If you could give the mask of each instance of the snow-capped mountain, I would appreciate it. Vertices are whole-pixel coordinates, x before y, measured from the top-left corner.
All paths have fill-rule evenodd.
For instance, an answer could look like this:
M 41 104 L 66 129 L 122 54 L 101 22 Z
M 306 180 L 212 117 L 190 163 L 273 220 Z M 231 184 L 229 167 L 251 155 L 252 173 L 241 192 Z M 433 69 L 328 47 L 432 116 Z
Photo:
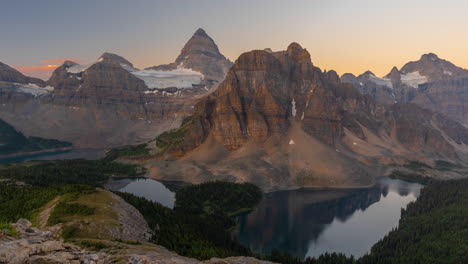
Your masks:
M 146 70 L 153 70 L 159 72 L 174 72 L 175 76 L 180 76 L 181 69 L 189 69 L 191 70 L 190 74 L 199 73 L 202 77 L 200 84 L 210 90 L 214 90 L 224 79 L 232 64 L 226 57 L 221 54 L 215 42 L 204 30 L 200 28 L 195 33 L 182 49 L 180 54 L 173 63 L 169 64 L 156 66 L 147 68 Z

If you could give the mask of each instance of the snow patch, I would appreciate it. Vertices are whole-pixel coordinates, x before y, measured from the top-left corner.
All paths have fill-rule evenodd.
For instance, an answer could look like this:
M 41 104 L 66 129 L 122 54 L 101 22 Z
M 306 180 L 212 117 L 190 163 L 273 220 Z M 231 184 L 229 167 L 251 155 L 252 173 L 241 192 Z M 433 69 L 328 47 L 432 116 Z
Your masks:
M 131 73 L 138 78 L 144 81 L 147 86 L 151 89 L 161 89 L 165 88 L 174 87 L 181 89 L 188 88 L 192 88 L 195 83 L 195 85 L 200 84 L 204 77 L 204 75 L 198 72 L 194 71 L 190 69 L 180 67 L 174 70 L 170 71 L 141 70 L 137 70 L 127 66 L 122 66 Z
M 44 87 L 40 87 L 35 84 L 15 84 L 15 85 L 19 92 L 30 94 L 34 95 L 35 97 L 50 93 L 51 92 L 54 90 L 54 87 L 48 86 Z
M 393 89 L 393 86 L 391 80 L 388 78 L 381 78 L 377 77 L 373 74 L 370 74 L 369 77 L 369 81 L 370 81 L 378 85 L 383 86 L 387 86 L 389 88 Z
M 97 62 L 94 62 L 92 63 L 81 65 L 80 64 L 74 65 L 66 69 L 69 73 L 77 74 L 85 71 L 90 67 L 96 63 Z
M 420 75 L 419 71 L 415 71 L 415 72 L 408 73 L 403 75 L 401 75 L 401 79 L 402 83 L 414 88 L 418 88 L 420 84 L 423 84 L 428 82 L 428 81 L 427 77 Z
M 293 139 L 290 139 L 289 144 L 290 145 L 295 145 L 295 143 Z
M 444 74 L 447 75 L 451 76 L 454 74 L 450 71 L 444 70 Z
M 292 116 L 295 117 L 297 113 L 296 104 L 295 100 L 294 98 L 291 102 L 292 108 Z

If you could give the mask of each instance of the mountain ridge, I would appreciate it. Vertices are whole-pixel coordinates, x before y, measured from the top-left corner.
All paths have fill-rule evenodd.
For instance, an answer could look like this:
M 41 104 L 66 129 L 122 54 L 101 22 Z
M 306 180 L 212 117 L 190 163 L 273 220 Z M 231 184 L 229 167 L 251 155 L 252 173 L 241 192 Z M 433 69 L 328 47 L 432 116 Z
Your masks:
M 394 66 L 390 73 L 381 78 L 377 78 L 363 80 L 362 78 L 347 74 L 342 75 L 342 81 L 350 83 L 364 94 L 369 94 L 380 103 L 387 104 L 392 104 L 398 102 L 403 102 L 414 103 L 424 108 L 443 113 L 453 119 L 465 124 L 467 123 L 468 111 L 465 110 L 466 102 L 468 95 L 466 91 L 468 76 L 468 70 L 461 68 L 446 60 L 439 58 L 435 53 L 428 53 L 421 56 L 419 60 L 407 62 L 400 70 Z

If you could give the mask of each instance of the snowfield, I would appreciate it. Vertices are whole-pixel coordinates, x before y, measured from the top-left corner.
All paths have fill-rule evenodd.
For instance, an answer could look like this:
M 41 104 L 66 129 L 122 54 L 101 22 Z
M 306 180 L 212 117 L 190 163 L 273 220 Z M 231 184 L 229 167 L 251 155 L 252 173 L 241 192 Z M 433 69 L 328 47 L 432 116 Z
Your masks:
M 182 68 L 177 68 L 177 69 L 170 71 L 139 70 L 129 71 L 134 75 L 145 82 L 149 89 L 159 89 L 173 87 L 180 89 L 188 88 L 192 88 L 193 83 L 194 85 L 200 84 L 204 77 L 201 73 L 194 71 L 190 69 Z
M 34 95 L 35 97 L 40 96 L 51 92 L 55 89 L 53 87 L 49 86 L 44 87 L 40 87 L 34 84 L 15 84 L 16 87 L 20 92 Z
M 190 69 L 184 68 L 180 66 L 174 70 L 168 71 L 143 70 L 139 70 L 125 64 L 121 64 L 122 68 L 123 68 L 138 78 L 144 81 L 149 89 L 161 89 L 166 88 L 175 87 L 179 89 L 190 88 L 201 83 L 205 76 L 199 72 L 194 71 Z M 75 65 L 66 69 L 68 73 L 77 74 L 86 71 L 90 67 L 96 63 L 103 61 L 101 57 L 97 62 L 81 65 Z
M 419 71 L 415 71 L 417 72 L 406 73 L 408 74 L 401 75 L 401 81 L 405 84 L 414 88 L 419 88 L 417 87 L 421 84 L 427 83 L 428 81 L 427 77 L 420 75 Z
M 85 71 L 90 67 L 96 63 L 97 62 L 93 62 L 93 63 L 82 65 L 78 64 L 71 67 L 67 68 L 67 72 L 75 74 L 80 73 Z

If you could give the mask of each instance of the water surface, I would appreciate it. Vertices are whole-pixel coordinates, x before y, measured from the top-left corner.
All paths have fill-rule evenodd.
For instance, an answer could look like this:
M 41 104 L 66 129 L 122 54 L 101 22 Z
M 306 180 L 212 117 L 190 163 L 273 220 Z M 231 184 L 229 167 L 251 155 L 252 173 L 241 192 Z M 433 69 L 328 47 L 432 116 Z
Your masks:
M 175 193 L 171 191 L 164 185 L 160 182 L 156 180 L 147 178 L 126 178 L 122 179 L 112 179 L 107 183 L 105 187 L 111 190 L 125 192 L 133 194 L 140 197 L 143 197 L 154 202 L 157 202 L 169 208 L 173 208 L 175 203 Z
M 301 258 L 312 256 L 318 256 L 326 252 L 339 252 L 358 257 L 363 255 L 370 250 L 371 246 L 377 242 L 398 225 L 401 211 L 409 202 L 415 201 L 423 185 L 385 178 L 381 178 L 375 187 L 363 189 L 313 189 L 278 192 L 268 194 L 256 209 L 249 214 L 240 217 L 237 235 L 241 243 L 249 247 L 255 252 L 268 253 L 275 249 L 289 253 Z
M 72 149 L 70 150 L 64 150 L 45 153 L 33 154 L 28 154 L 14 157 L 4 158 L 0 159 L 0 164 L 11 163 L 16 163 L 29 161 L 36 160 L 66 160 L 77 159 L 96 160 L 104 157 L 106 152 L 102 149 Z

